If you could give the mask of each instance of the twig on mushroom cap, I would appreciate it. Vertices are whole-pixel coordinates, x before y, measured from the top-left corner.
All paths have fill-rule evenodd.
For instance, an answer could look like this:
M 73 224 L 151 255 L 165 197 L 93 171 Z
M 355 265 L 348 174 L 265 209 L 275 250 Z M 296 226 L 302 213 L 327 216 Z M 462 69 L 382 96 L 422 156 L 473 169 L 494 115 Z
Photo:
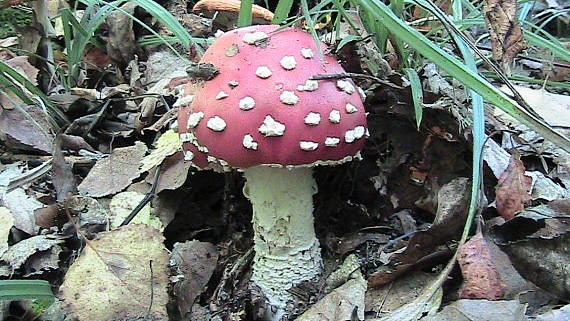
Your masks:
M 361 78 L 373 80 L 373 81 L 386 86 L 396 89 L 403 89 L 403 87 L 393 84 L 374 76 L 364 74 L 352 73 L 341 73 L 337 74 L 320 74 L 312 76 L 310 80 L 318 80 L 333 79 L 356 78 Z
M 201 0 L 195 4 L 193 8 L 193 12 L 197 13 L 210 12 L 220 11 L 239 12 L 240 8 L 241 0 Z M 252 7 L 252 13 L 254 18 L 258 18 L 270 22 L 273 20 L 274 14 L 270 11 L 260 6 L 254 4 Z

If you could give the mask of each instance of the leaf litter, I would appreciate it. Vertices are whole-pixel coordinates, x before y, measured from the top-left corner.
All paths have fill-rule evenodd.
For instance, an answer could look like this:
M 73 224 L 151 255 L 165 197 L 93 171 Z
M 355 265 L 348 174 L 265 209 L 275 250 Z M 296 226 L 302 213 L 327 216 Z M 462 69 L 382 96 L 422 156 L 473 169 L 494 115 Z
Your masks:
M 198 173 L 183 158 L 174 120 L 178 111 L 171 107 L 188 84 L 186 66 L 199 58 L 197 47 L 179 48 L 185 59 L 158 45 L 139 46 L 142 32 L 123 11 L 106 16 L 104 33 L 95 33 L 104 46 L 86 46 L 77 86 L 69 89 L 58 80 L 45 84 L 45 71 L 35 59 L 18 54 L 17 48 L 36 52 L 42 35 L 22 29 L 23 38 L 0 40 L 8 49 L 0 49 L 0 59 L 47 93 L 73 122 L 61 134 L 48 122 L 42 108 L 10 93 L 1 97 L 0 134 L 4 143 L 0 148 L 0 247 L 2 276 L 48 279 L 60 293 L 65 314 L 81 320 L 150 319 L 259 320 L 261 296 L 249 284 L 252 251 L 251 208 L 242 195 L 243 181 L 239 174 Z M 325 273 L 319 282 L 296 288 L 297 305 L 286 318 L 292 320 L 487 320 L 564 319 L 567 308 L 556 305 L 569 299 L 567 242 L 569 227 L 570 155 L 496 109 L 489 119 L 484 155 L 485 195 L 469 241 L 458 248 L 458 240 L 467 216 L 470 190 L 471 126 L 469 97 L 433 63 L 424 63 L 420 70 L 424 93 L 423 121 L 417 129 L 409 85 L 396 70 L 402 64 L 391 42 L 387 52 L 381 55 L 365 35 L 355 37 L 350 26 L 343 21 L 338 54 L 349 72 L 375 75 L 386 83 L 357 79 L 367 96 L 366 105 L 371 135 L 363 151 L 363 160 L 355 165 L 316 169 L 315 176 L 320 185 L 314 219 L 325 254 Z M 489 43 L 505 72 L 540 73 L 558 82 L 569 78 L 562 66 L 546 70 L 544 63 L 513 60 L 526 45 L 521 39 L 521 26 L 507 18 L 516 2 L 487 1 L 485 8 L 491 27 Z M 569 127 L 568 94 L 557 88 L 515 87 L 535 111 L 553 126 Z M 185 3 L 165 4 L 195 37 L 213 37 L 215 26 L 231 27 L 187 11 Z M 128 226 L 118 226 L 149 195 L 151 199 Z M 65 48 L 54 47 L 56 61 L 66 69 Z M 123 4 L 123 10 L 141 18 L 135 4 Z M 64 35 L 62 20 L 55 17 L 57 34 Z M 458 264 L 445 265 L 458 250 Z M 356 29 L 365 30 L 361 19 L 354 19 Z M 73 12 L 79 20 L 83 11 Z

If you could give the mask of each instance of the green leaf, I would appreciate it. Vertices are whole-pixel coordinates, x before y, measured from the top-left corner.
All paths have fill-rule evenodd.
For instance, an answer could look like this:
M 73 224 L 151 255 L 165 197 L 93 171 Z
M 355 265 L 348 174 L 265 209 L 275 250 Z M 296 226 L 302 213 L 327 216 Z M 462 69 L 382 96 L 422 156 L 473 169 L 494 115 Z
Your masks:
M 423 91 L 421 82 L 419 77 L 417 73 L 414 69 L 410 68 L 405 68 L 404 71 L 407 76 L 411 86 L 412 96 L 414 107 L 417 128 L 419 129 L 423 115 Z
M 240 4 L 240 9 L 238 19 L 238 27 L 243 27 L 251 25 L 252 21 L 252 14 L 253 0 L 242 0 Z
M 47 301 L 52 303 L 55 299 L 55 298 L 51 290 L 50 284 L 44 280 L 0 280 L 0 301 L 24 300 L 26 299 Z
M 294 0 L 280 0 L 276 8 L 272 24 L 279 24 L 287 19 L 292 7 Z
M 303 17 L 305 20 L 310 33 L 314 41 L 316 46 L 319 53 L 319 57 L 323 60 L 324 54 L 321 45 L 321 43 L 314 26 L 314 22 L 312 18 L 311 19 L 310 11 L 308 5 L 307 0 L 301 0 L 301 5 Z
M 555 131 L 547 124 L 522 108 L 508 96 L 496 88 L 477 73 L 437 46 L 416 30 L 410 27 L 404 22 L 397 18 L 385 4 L 378 0 L 354 0 L 365 11 L 376 20 L 380 21 L 395 36 L 400 38 L 422 55 L 437 65 L 453 77 L 461 82 L 467 87 L 475 91 L 485 99 L 504 111 L 511 116 L 536 131 L 544 137 L 567 151 L 570 151 L 570 140 L 561 134 Z

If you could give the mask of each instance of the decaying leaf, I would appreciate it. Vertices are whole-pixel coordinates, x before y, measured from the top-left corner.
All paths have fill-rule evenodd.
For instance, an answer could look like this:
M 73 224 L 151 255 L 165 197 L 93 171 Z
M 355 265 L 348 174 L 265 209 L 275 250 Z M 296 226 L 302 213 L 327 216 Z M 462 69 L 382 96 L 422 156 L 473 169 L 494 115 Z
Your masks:
M 434 315 L 423 318 L 421 320 L 432 321 L 487 321 L 491 320 L 512 321 L 525 321 L 529 319 L 525 316 L 526 306 L 517 300 L 507 301 L 494 301 L 461 299 L 447 306 L 440 312 Z
M 183 243 L 175 243 L 170 259 L 176 262 L 177 275 L 173 276 L 174 282 L 174 293 L 178 300 L 178 308 L 183 318 L 189 318 L 192 313 L 192 308 L 196 299 L 204 289 L 215 269 L 218 258 L 218 252 L 213 244 L 194 240 Z
M 141 173 L 145 172 L 156 166 L 160 165 L 164 160 L 168 156 L 172 155 L 181 149 L 182 145 L 178 134 L 173 130 L 169 130 L 161 135 L 156 144 L 156 148 L 152 150 L 150 154 L 142 159 L 142 165 L 140 171 Z
M 525 175 L 532 178 L 531 189 L 531 199 L 534 200 L 540 199 L 542 200 L 551 201 L 564 198 L 570 195 L 570 189 L 566 189 L 542 173 L 538 171 L 526 171 Z
M 437 274 L 426 273 L 417 271 L 405 275 L 391 283 L 375 289 L 369 289 L 366 293 L 365 303 L 366 305 L 366 311 L 372 311 L 376 313 L 378 317 L 385 315 L 395 310 L 412 301 L 421 295 L 425 285 L 437 278 Z
M 81 321 L 86 320 L 95 320 L 106 321 L 151 317 L 157 320 L 168 319 L 166 311 L 168 279 L 167 267 L 169 256 L 162 242 L 164 238 L 158 230 L 145 225 L 138 224 L 125 226 L 107 233 L 101 233 L 99 239 L 89 242 L 79 259 L 75 261 L 66 274 L 61 290 L 65 308 Z
M 485 0 L 483 10 L 487 28 L 489 32 L 492 45 L 493 58 L 497 61 L 502 63 L 504 70 L 510 73 L 510 66 L 517 54 L 528 47 L 523 38 L 523 33 L 519 23 L 518 14 L 518 5 L 516 0 Z
M 105 21 L 108 27 L 108 41 L 106 41 L 106 45 L 107 53 L 113 62 L 122 68 L 126 67 L 129 62 L 134 59 L 135 54 L 138 47 L 133 29 L 133 21 L 131 18 L 138 4 L 134 2 L 129 2 L 120 6 L 121 10 L 114 10 L 107 15 Z
M 43 111 L 36 106 L 20 105 L 22 107 L 2 111 L 0 114 L 0 135 L 6 145 L 15 150 L 20 150 L 38 152 L 46 154 L 51 154 L 53 150 L 53 141 L 54 137 L 51 131 L 51 127 Z
M 513 153 L 509 165 L 505 171 L 500 177 L 495 191 L 496 195 L 496 207 L 499 214 L 506 220 L 512 219 L 516 213 L 523 210 L 525 202 L 530 201 L 530 191 L 532 180 L 531 178 L 525 175 L 525 169 L 519 155 Z
M 329 275 L 325 281 L 325 292 L 329 292 L 332 290 L 345 283 L 352 278 L 357 278 L 360 273 L 360 264 L 356 255 L 354 254 L 349 254 L 345 259 L 340 267 Z
M 501 247 L 503 251 L 508 254 L 511 261 L 521 275 L 547 292 L 564 300 L 570 299 L 570 250 L 567 245 L 570 240 L 570 219 L 550 219 L 545 221 L 546 226 L 527 239 L 509 243 Z M 553 237 L 553 235 L 559 234 L 565 231 L 563 235 Z
M 147 150 L 146 146 L 141 142 L 136 142 L 134 146 L 115 149 L 107 158 L 102 159 L 96 163 L 82 183 L 77 187 L 80 192 L 92 197 L 100 197 L 117 193 L 125 188 L 136 178 L 140 175 L 139 168 L 141 159 L 143 158 Z
M 315 320 L 328 321 L 351 320 L 355 307 L 357 312 L 358 320 L 364 320 L 364 297 L 367 287 L 366 280 L 361 276 L 350 280 L 341 286 L 335 289 L 312 306 L 294 321 L 313 321 Z
M 9 276 L 17 270 L 23 267 L 33 256 L 46 251 L 50 251 L 59 244 L 63 242 L 63 241 L 59 239 L 49 238 L 43 235 L 38 235 L 21 241 L 12 246 L 4 253 L 0 259 L 0 276 Z M 60 249 L 58 249 L 56 254 L 59 254 Z M 57 266 L 51 266 L 51 268 L 57 268 Z M 41 267 L 41 259 L 39 264 Z M 35 266 L 38 266 L 37 262 Z
M 128 191 L 119 193 L 113 197 L 109 205 L 109 210 L 111 218 L 111 227 L 114 228 L 119 226 L 128 216 L 136 206 L 138 206 L 145 197 L 145 195 L 137 192 Z M 152 215 L 150 204 L 146 204 L 138 213 L 132 221 L 132 224 L 145 224 L 160 230 L 163 228 L 161 223 L 158 217 Z
M 186 180 L 192 166 L 192 162 L 184 160 L 183 152 L 179 151 L 173 155 L 167 157 L 162 164 L 156 189 L 156 193 L 159 193 L 164 190 L 174 190 L 183 185 Z M 156 171 L 152 171 L 146 178 L 146 181 L 151 185 L 155 179 Z
M 414 234 L 409 240 L 406 248 L 400 252 L 391 254 L 388 263 L 369 275 L 368 279 L 370 287 L 380 286 L 389 283 L 412 267 L 423 257 L 433 253 L 437 246 L 449 241 L 461 233 L 468 211 L 470 195 L 469 188 L 469 180 L 466 178 L 458 177 L 442 187 L 438 192 L 438 200 L 436 217 L 432 225 L 429 229 L 420 231 Z

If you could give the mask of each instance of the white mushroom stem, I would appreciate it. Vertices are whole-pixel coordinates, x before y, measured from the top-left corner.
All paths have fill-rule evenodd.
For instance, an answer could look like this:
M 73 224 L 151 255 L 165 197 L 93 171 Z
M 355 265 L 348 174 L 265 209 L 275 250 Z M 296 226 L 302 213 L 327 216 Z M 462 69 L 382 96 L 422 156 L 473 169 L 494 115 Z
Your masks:
M 315 279 L 320 274 L 322 267 L 319 244 L 315 235 L 313 215 L 313 195 L 317 190 L 317 186 L 312 174 L 312 168 L 291 169 L 257 166 L 244 170 L 246 184 L 244 188 L 244 193 L 252 203 L 253 209 L 254 246 L 255 254 L 252 279 L 261 289 L 265 295 L 270 305 L 282 309 L 292 297 L 288 290 L 304 281 Z

